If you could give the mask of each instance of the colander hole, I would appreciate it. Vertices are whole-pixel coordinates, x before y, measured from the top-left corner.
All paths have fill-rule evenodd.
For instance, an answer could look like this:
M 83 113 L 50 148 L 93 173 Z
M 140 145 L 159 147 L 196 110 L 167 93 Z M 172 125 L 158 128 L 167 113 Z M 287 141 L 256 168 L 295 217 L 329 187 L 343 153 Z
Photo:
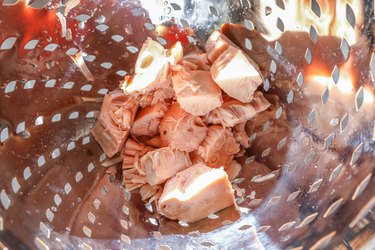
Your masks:
M 90 143 L 90 138 L 91 137 L 87 136 L 85 137 L 84 137 L 82 141 L 82 145 L 86 145 L 86 144 Z
M 86 55 L 85 57 L 84 55 L 84 60 L 88 62 L 93 62 L 96 58 L 96 56 L 94 55 Z
M 323 216 L 323 218 L 326 218 L 331 215 L 340 207 L 344 200 L 345 199 L 341 198 L 339 199 L 332 204 L 331 205 L 326 211 Z
M 6 94 L 10 93 L 14 91 L 16 87 L 16 81 L 12 81 L 8 83 L 5 89 L 5 94 Z
M 10 207 L 11 201 L 8 195 L 5 191 L 6 190 L 2 190 L 0 194 L 0 200 L 3 206 L 6 210 Z
M 20 189 L 20 185 L 16 177 L 15 176 L 12 180 L 11 185 L 14 193 L 18 193 L 18 192 Z
M 55 159 L 59 157 L 60 155 L 60 151 L 57 147 L 56 149 L 54 149 L 51 155 L 53 159 Z
M 0 50 L 7 50 L 11 49 L 14 45 L 17 39 L 17 37 L 10 37 L 6 39 L 5 39 L 1 45 L 0 48 Z
M 92 234 L 92 233 L 91 229 L 86 226 L 83 226 L 82 230 L 85 235 L 90 238 L 91 238 Z
M 85 14 L 81 14 L 77 16 L 76 15 L 75 20 L 81 21 L 79 22 L 84 22 L 91 18 L 89 15 Z
M 24 89 L 30 89 L 34 88 L 35 82 L 37 81 L 33 80 L 28 80 L 24 85 Z
M 16 130 L 16 134 L 18 134 L 25 130 L 25 124 L 26 126 L 25 122 L 21 122 L 17 125 Z
M 81 87 L 82 92 L 83 91 L 86 91 L 87 92 L 91 90 L 92 89 L 92 85 L 88 84 L 87 84 Z
M 74 85 L 74 82 L 68 82 L 64 84 L 62 88 L 65 89 L 72 89 Z
M 50 250 L 49 246 L 44 241 L 38 237 L 35 237 L 34 241 L 35 245 L 39 248 L 37 249 L 44 250 Z
M 66 51 L 66 55 L 73 56 L 77 54 L 79 50 L 76 48 L 70 48 Z
M 75 177 L 75 181 L 77 182 L 79 182 L 83 179 L 83 175 L 82 172 L 79 171 L 79 173 L 78 171 Z
M 127 73 L 127 72 L 123 70 L 120 70 L 116 72 L 116 74 L 122 77 L 124 77 Z
M 38 166 L 41 167 L 45 165 L 46 161 L 45 162 L 45 158 L 43 155 L 39 157 L 37 161 Z
M 76 112 L 72 112 L 69 116 L 69 119 L 77 119 L 79 115 L 79 112 L 75 111 Z
M 110 38 L 112 38 L 113 41 L 114 39 L 114 41 L 119 43 L 120 42 L 124 40 L 124 37 L 120 35 L 114 35 Z
M 46 217 L 48 220 L 48 221 L 52 222 L 54 218 L 54 214 L 53 213 L 50 209 L 51 208 L 47 208 L 46 213 Z
M 94 207 L 98 210 L 101 204 L 101 201 L 99 199 L 95 198 L 93 201 L 93 203 Z
M 50 52 L 52 52 L 56 50 L 58 46 L 58 44 L 52 43 L 50 44 L 49 44 L 46 46 L 45 46 L 44 50 Z
M 129 215 L 129 208 L 128 207 L 124 205 L 122 208 L 122 211 L 125 213 L 123 214 Z
M 71 191 L 72 189 L 72 187 L 70 183 L 66 183 L 64 187 L 64 191 L 67 196 Z
M 36 118 L 35 122 L 35 126 L 37 126 L 42 125 L 44 121 L 42 120 L 44 120 L 43 116 L 40 116 Z
M 279 228 L 278 231 L 280 232 L 285 231 L 289 229 L 296 223 L 295 221 L 291 221 L 291 222 L 286 223 Z
M 128 222 L 124 220 L 120 220 L 120 225 L 126 230 L 130 229 L 129 228 Z
M 82 246 L 83 250 L 92 250 L 92 247 L 86 243 L 82 243 Z
M 97 92 L 100 94 L 104 95 L 108 93 L 108 89 L 104 88 L 102 89 L 101 89 Z
M 57 207 L 58 206 L 61 204 L 62 200 L 59 194 L 55 194 L 54 199 L 54 201 Z
M 319 188 L 323 180 L 324 179 L 320 179 L 316 181 L 311 185 L 309 190 L 308 193 L 312 193 L 317 191 Z
M 33 40 L 30 40 L 29 43 L 28 41 L 24 47 L 25 50 L 32 50 L 36 47 L 39 42 L 39 40 L 35 40 L 37 39 Z
M 94 224 L 96 219 L 96 216 L 91 212 L 89 212 L 88 215 L 88 219 L 90 223 Z
M 306 217 L 297 227 L 298 228 L 300 228 L 309 224 L 319 215 L 319 213 L 315 213 L 313 214 L 312 214 Z
M 105 69 L 110 69 L 112 67 L 112 63 L 108 62 L 105 62 L 100 65 L 100 66 Z
M 89 163 L 87 167 L 88 172 L 91 172 L 95 167 L 93 163 Z
M 75 142 L 70 142 L 67 146 L 67 151 L 70 151 L 74 149 L 75 147 Z
M 120 237 L 123 242 L 129 245 L 131 244 L 131 242 L 130 238 L 126 235 L 122 234 L 121 237 Z
M 287 201 L 292 201 L 296 199 L 301 193 L 301 191 L 296 191 L 292 193 L 291 193 L 288 198 Z
M 59 113 L 60 114 L 55 114 L 52 118 L 52 122 L 57 122 L 61 120 L 61 114 Z
M 26 167 L 24 170 L 23 175 L 24 180 L 28 180 L 31 176 L 31 171 L 30 167 Z
M 354 192 L 351 199 L 354 200 L 361 194 L 362 194 L 364 190 L 365 190 L 369 183 L 371 179 L 372 175 L 372 173 L 369 174 L 363 179 Z

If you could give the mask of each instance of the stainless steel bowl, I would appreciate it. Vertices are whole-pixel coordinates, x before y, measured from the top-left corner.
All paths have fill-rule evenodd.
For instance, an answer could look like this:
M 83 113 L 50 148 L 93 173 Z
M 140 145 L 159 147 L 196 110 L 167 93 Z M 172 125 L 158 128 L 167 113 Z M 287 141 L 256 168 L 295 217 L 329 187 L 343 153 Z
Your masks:
M 264 1 L 246 0 L 148 1 L 75 1 L 51 2 L 47 0 L 22 1 L 4 0 L 0 2 L 0 137 L 0 248 L 21 249 L 103 249 L 251 249 L 255 248 L 276 249 L 346 249 L 373 248 L 375 192 L 374 186 L 375 126 L 374 90 L 375 62 L 373 51 L 373 1 L 296 1 L 290 0 Z M 168 220 L 157 215 L 153 206 L 145 206 L 137 193 L 126 192 L 121 186 L 119 167 L 102 167 L 105 156 L 89 132 L 99 112 L 103 95 L 116 87 L 126 74 L 131 73 L 138 50 L 148 35 L 167 45 L 176 39 L 185 39 L 187 46 L 191 43 L 200 46 L 211 32 L 225 22 L 244 24 L 242 29 L 228 29 L 232 39 L 260 64 L 264 78 L 263 91 L 274 104 L 267 117 L 249 124 L 252 146 L 243 160 L 243 172 L 234 182 L 240 214 L 232 207 L 191 225 Z

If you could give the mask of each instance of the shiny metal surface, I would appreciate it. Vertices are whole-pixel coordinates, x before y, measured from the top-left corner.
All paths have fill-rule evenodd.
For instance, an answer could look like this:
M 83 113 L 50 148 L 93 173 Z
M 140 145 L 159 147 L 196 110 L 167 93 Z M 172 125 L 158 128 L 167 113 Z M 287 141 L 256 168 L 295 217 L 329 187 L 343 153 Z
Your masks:
M 347 12 L 337 13 L 348 32 L 337 32 L 343 36 L 323 36 L 318 22 L 331 10 L 324 0 L 300 1 L 309 3 L 298 9 L 297 1 L 228 1 L 224 0 L 190 1 L 76 1 L 50 2 L 43 0 L 27 1 L 1 0 L 0 8 L 0 248 L 38 249 L 200 249 L 204 248 L 219 249 L 358 249 L 374 236 L 375 178 L 375 110 L 374 93 L 375 62 L 373 48 L 373 1 L 363 1 L 357 9 L 357 1 L 337 1 Z M 116 87 L 126 74 L 130 74 L 142 42 L 149 36 L 169 46 L 177 39 L 200 46 L 210 33 L 224 22 L 241 23 L 242 27 L 228 26 L 225 33 L 259 64 L 264 78 L 263 91 L 274 106 L 263 115 L 247 125 L 252 146 L 242 160 L 243 172 L 233 183 L 239 211 L 229 208 L 191 225 L 168 220 L 159 216 L 151 206 L 145 206 L 136 192 L 128 193 L 120 185 L 119 167 L 104 168 L 101 164 L 106 157 L 89 132 L 99 112 L 103 95 Z M 82 73 L 72 58 L 82 51 L 86 65 L 93 79 Z M 290 22 L 293 8 L 306 19 L 296 31 Z M 161 23 L 168 24 L 173 35 L 160 28 Z M 274 36 L 276 40 L 265 40 L 257 31 L 268 37 Z M 174 30 L 173 21 L 186 30 Z M 352 28 L 356 37 L 348 37 Z M 346 89 L 348 78 L 353 86 Z

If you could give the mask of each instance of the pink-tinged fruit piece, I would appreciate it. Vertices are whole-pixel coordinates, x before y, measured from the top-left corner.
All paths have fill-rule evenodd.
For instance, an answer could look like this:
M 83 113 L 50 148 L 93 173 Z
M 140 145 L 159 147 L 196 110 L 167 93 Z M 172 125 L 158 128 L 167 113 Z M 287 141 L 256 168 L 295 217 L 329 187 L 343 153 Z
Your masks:
M 199 163 L 183 171 L 178 173 L 165 184 L 163 192 L 159 200 L 158 207 L 158 211 L 163 215 L 172 220 L 178 220 L 186 222 L 195 222 L 205 218 L 209 215 L 219 211 L 234 204 L 234 196 L 231 184 L 225 171 L 221 168 L 217 169 L 211 168 L 201 163 Z
M 149 38 L 144 42 L 144 43 L 139 53 L 135 66 L 135 73 L 131 80 L 124 83 L 123 89 L 126 93 L 130 93 L 143 90 L 147 88 L 153 88 L 155 84 L 157 84 L 163 73 L 167 60 L 164 54 L 164 47 L 157 42 Z
M 155 148 L 159 148 L 163 147 L 163 145 L 162 141 L 160 137 L 160 135 L 154 137 L 150 139 L 149 139 L 146 141 L 145 142 L 146 145 L 151 146 Z
M 172 85 L 171 75 L 168 63 L 164 68 L 161 78 L 157 81 L 151 86 L 147 88 L 136 91 L 130 92 L 124 91 L 127 95 L 131 96 L 136 99 L 141 107 L 143 108 L 148 106 L 157 104 L 160 101 L 173 98 L 175 94 Z M 131 81 L 132 77 L 128 75 L 122 85 L 123 90 L 127 81 Z
M 109 158 L 113 157 L 116 153 L 120 152 L 129 134 L 130 129 L 132 125 L 138 108 L 138 104 L 135 99 L 128 97 L 120 90 L 115 90 L 106 95 L 105 95 L 100 114 L 97 122 L 95 126 L 91 131 L 95 139 L 100 145 L 105 153 Z
M 201 116 L 206 114 L 212 110 L 220 106 L 223 102 L 222 97 L 221 90 L 217 84 L 212 80 L 211 75 L 209 71 L 203 71 L 199 70 L 195 71 L 182 71 L 177 72 L 172 78 L 173 84 L 173 88 L 176 94 L 177 100 L 183 110 L 195 116 Z
M 152 203 L 152 201 L 157 200 L 159 199 L 162 193 L 163 188 L 160 186 L 152 186 L 148 184 L 146 184 L 142 186 L 139 191 L 141 196 L 142 200 L 148 200 L 148 203 Z
M 208 60 L 207 55 L 206 53 L 193 52 L 184 56 L 183 59 L 184 62 L 188 62 L 195 65 L 195 69 L 198 70 L 209 71 L 210 69 L 210 64 Z
M 145 108 L 140 110 L 137 115 L 135 119 L 132 127 L 130 131 L 132 135 L 138 136 L 145 135 L 150 136 L 154 136 L 158 134 L 159 132 L 159 125 L 161 120 L 164 116 L 165 112 L 167 112 L 168 108 L 169 105 L 165 101 L 161 101 L 156 104 Z
M 243 51 L 234 47 L 230 47 L 222 53 L 213 63 L 210 70 L 213 80 L 217 83 L 222 90 L 230 96 L 242 102 L 247 103 L 251 101 L 254 93 L 258 86 L 262 83 L 262 79 L 259 70 L 258 66 L 249 58 L 245 55 Z
M 228 176 L 228 179 L 232 181 L 233 180 L 240 174 L 242 168 L 240 164 L 237 161 L 233 160 L 225 170 Z
M 220 124 L 226 127 L 233 127 L 240 123 L 245 122 L 253 118 L 258 114 L 264 111 L 270 107 L 270 104 L 261 92 L 255 92 L 253 99 L 250 103 L 244 103 L 232 98 L 228 96 L 225 96 L 223 105 L 212 111 L 206 117 L 206 123 L 211 124 Z
M 130 76 L 126 76 L 121 88 L 126 94 L 130 95 L 136 99 L 141 107 L 144 107 L 155 104 L 161 100 L 172 98 L 175 95 L 172 87 L 170 66 L 166 57 L 163 46 L 149 37 L 144 44 L 139 54 L 136 62 L 134 75 Z
M 172 66 L 176 65 L 181 62 L 181 61 L 183 57 L 183 48 L 181 42 L 178 41 L 166 51 L 166 57 L 168 61 L 171 65 Z
M 201 158 L 205 161 L 208 166 L 216 168 L 222 167 L 226 168 L 233 159 L 235 154 L 239 152 L 240 148 L 239 144 L 236 141 L 233 134 L 230 130 L 220 126 L 213 125 L 208 128 L 207 136 L 203 142 L 198 148 L 198 152 Z
M 165 147 L 149 152 L 140 159 L 140 167 L 145 176 L 146 181 L 151 185 L 157 185 L 162 183 L 179 172 L 191 166 L 190 158 L 188 153 L 173 149 L 169 147 Z
M 146 183 L 145 174 L 142 170 L 140 166 L 140 158 L 148 152 L 154 150 L 154 148 L 145 145 L 141 143 L 129 138 L 126 142 L 121 154 L 123 161 L 123 166 L 122 164 L 123 172 L 123 184 L 127 190 L 131 191 L 138 188 L 142 186 Z
M 123 160 L 123 169 L 127 169 L 134 168 L 138 162 L 139 158 L 146 154 L 148 152 L 154 150 L 154 148 L 149 146 L 147 146 L 141 143 L 129 138 L 126 142 L 124 147 L 121 153 L 121 156 Z
M 249 148 L 250 146 L 249 141 L 249 137 L 246 132 L 245 128 L 246 122 L 242 122 L 244 123 L 240 123 L 234 126 L 232 130 L 233 130 L 233 133 L 236 140 L 241 146 L 245 148 Z
M 205 165 L 205 162 L 200 156 L 197 150 L 195 151 L 193 151 L 189 153 L 190 157 L 191 160 L 193 165 L 197 164 L 198 163 L 204 163 Z
M 151 147 L 150 147 L 139 142 L 129 138 L 126 142 L 124 147 L 122 151 L 122 156 L 126 155 L 130 155 L 133 156 L 138 155 L 142 156 L 148 152 L 153 150 L 155 148 Z
M 230 47 L 239 48 L 223 34 L 219 31 L 214 31 L 210 36 L 207 41 L 206 40 L 205 47 L 206 51 L 208 60 L 212 63 L 226 50 Z
M 123 169 L 123 179 L 122 183 L 128 191 L 132 191 L 133 190 L 141 187 L 146 184 L 146 181 L 144 176 L 138 172 L 136 168 L 131 168 L 129 169 Z
M 195 151 L 202 142 L 206 136 L 207 128 L 203 122 L 200 117 L 196 117 L 186 112 L 181 108 L 177 102 L 173 104 L 160 123 L 160 128 L 159 126 L 161 140 L 164 146 L 168 145 L 172 148 L 187 152 Z

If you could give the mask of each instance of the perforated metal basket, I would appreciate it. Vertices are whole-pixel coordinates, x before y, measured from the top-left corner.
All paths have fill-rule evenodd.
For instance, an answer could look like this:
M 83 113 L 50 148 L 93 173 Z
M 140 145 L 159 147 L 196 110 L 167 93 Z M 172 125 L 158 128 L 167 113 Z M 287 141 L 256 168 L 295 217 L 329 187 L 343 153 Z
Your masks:
M 360 249 L 374 249 L 375 163 L 375 117 L 374 94 L 375 60 L 373 54 L 373 1 L 287 1 L 217 0 L 183 1 L 74 1 L 63 2 L 2 0 L 0 6 L 0 248 L 21 249 L 236 249 Z M 260 65 L 264 79 L 262 90 L 273 105 L 271 109 L 249 123 L 247 127 L 252 145 L 242 160 L 243 170 L 233 184 L 239 211 L 231 207 L 194 224 L 179 223 L 160 217 L 152 206 L 143 204 L 137 192 L 129 193 L 120 185 L 119 166 L 107 168 L 101 166 L 106 157 L 91 135 L 90 130 L 99 112 L 103 95 L 118 86 L 125 75 L 131 73 L 138 50 L 149 35 L 167 46 L 178 39 L 187 44 L 202 45 L 209 34 L 225 22 L 244 24 L 242 28 L 229 28 L 227 32 L 231 39 L 240 46 Z M 323 28 L 326 21 L 332 29 Z

